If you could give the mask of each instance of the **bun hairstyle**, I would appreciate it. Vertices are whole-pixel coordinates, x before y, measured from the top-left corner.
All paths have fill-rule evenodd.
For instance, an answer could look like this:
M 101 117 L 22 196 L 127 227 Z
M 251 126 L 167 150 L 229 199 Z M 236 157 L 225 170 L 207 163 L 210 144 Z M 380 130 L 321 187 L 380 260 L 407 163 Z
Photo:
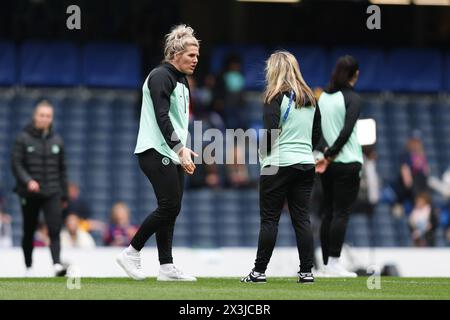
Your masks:
M 181 24 L 173 27 L 170 33 L 165 36 L 164 60 L 169 61 L 173 60 L 175 55 L 186 50 L 187 46 L 192 45 L 199 47 L 199 40 L 195 37 L 193 29 L 185 24 Z

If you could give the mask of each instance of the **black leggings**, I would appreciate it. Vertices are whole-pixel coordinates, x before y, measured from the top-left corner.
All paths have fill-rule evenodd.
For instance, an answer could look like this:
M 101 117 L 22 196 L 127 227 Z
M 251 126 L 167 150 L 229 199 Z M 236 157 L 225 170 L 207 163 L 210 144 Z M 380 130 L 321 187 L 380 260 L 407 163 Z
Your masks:
M 143 248 L 147 241 L 155 232 L 160 264 L 173 263 L 172 252 L 172 246 L 174 227 L 176 219 L 181 209 L 181 203 L 183 194 L 184 180 L 184 171 L 180 165 L 176 165 L 168 158 L 163 156 L 154 149 L 150 149 L 138 155 L 139 164 L 141 169 L 147 177 L 152 185 L 156 195 L 158 206 L 144 221 L 135 235 L 131 242 L 131 246 L 139 251 Z
M 320 212 L 321 210 L 322 221 L 320 233 L 323 261 L 327 265 L 329 257 L 340 257 L 350 213 L 359 191 L 360 181 L 361 163 L 331 163 L 325 172 L 321 175 L 321 179 L 323 190 L 323 199 Z
M 278 229 L 278 225 L 282 209 L 286 200 L 288 204 L 291 219 L 295 232 L 300 262 L 300 272 L 310 272 L 313 265 L 313 255 L 314 249 L 312 232 L 309 214 L 309 203 L 314 180 L 315 172 L 314 168 L 305 171 L 291 167 L 280 167 L 277 173 L 273 175 L 260 175 L 260 211 L 261 221 L 257 255 L 255 262 L 255 271 L 264 273 L 271 257 L 275 245 Z
M 39 220 L 39 215 L 41 208 L 43 211 L 46 225 L 47 225 L 50 242 L 50 249 L 53 263 L 60 263 L 60 232 L 62 224 L 62 206 L 60 194 L 55 194 L 51 196 L 40 196 L 20 198 L 23 218 L 23 229 L 22 246 L 26 267 L 32 267 L 32 257 L 34 236 Z

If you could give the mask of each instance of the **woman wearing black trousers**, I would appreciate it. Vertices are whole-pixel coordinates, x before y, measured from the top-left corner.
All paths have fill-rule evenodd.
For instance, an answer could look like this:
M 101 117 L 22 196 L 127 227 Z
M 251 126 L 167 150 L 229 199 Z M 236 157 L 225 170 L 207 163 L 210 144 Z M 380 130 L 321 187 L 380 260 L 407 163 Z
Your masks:
M 320 234 L 324 267 L 322 271 L 322 276 L 339 277 L 356 277 L 356 273 L 347 271 L 339 261 L 351 209 L 357 197 L 360 184 L 360 174 L 363 161 L 362 150 L 357 138 L 356 123 L 360 113 L 361 98 L 352 90 L 359 77 L 359 66 L 355 58 L 347 55 L 339 58 L 333 72 L 329 86 L 321 95 L 318 102 L 321 112 L 321 122 L 322 126 L 324 158 L 318 161 L 316 169 L 321 175 L 321 180 L 323 188 L 323 200 L 321 208 L 322 221 Z
M 298 282 L 314 282 L 314 278 L 312 273 L 314 248 L 309 213 L 309 203 L 315 175 L 315 163 L 312 151 L 321 136 L 320 123 L 320 112 L 312 91 L 302 78 L 297 60 L 293 55 L 285 51 L 279 51 L 271 55 L 267 62 L 266 73 L 267 87 L 264 96 L 263 115 L 265 134 L 261 148 L 260 205 L 261 224 L 255 266 L 248 276 L 242 278 L 240 282 L 265 283 L 266 279 L 265 271 L 269 262 L 275 245 L 279 220 L 285 201 L 287 201 L 291 218 L 295 231 L 300 262 L 300 270 L 298 274 Z
M 36 106 L 33 116 L 33 120 L 16 139 L 12 154 L 12 170 L 17 182 L 15 191 L 19 194 L 23 217 L 23 233 L 22 244 L 27 270 L 27 275 L 32 276 L 32 256 L 34 235 L 38 222 L 40 210 L 43 211 L 50 238 L 50 249 L 54 267 L 55 276 L 64 276 L 67 268 L 60 263 L 60 232 L 62 224 L 62 207 L 63 201 L 67 201 L 67 177 L 63 141 L 61 137 L 52 131 L 53 113 L 53 107 L 46 101 L 42 101 Z
M 157 281 L 196 281 L 195 277 L 186 275 L 173 264 L 172 251 L 172 244 L 175 221 L 181 209 L 184 184 L 184 173 L 193 175 L 195 167 L 191 157 L 197 155 L 185 146 L 187 142 L 189 117 L 189 89 L 186 75 L 192 75 L 197 65 L 199 53 L 199 41 L 195 38 L 193 29 L 184 25 L 180 25 L 173 28 L 171 32 L 166 36 L 165 49 L 165 61 L 160 65 L 151 71 L 142 88 L 143 93 L 142 106 L 139 130 L 135 152 L 138 156 L 139 166 L 152 185 L 157 198 L 158 206 L 155 211 L 148 216 L 142 224 L 131 242 L 129 247 L 119 254 L 116 260 L 129 276 L 136 280 L 144 280 L 146 276 L 142 269 L 140 252 L 149 238 L 155 233 L 159 257 L 160 267 Z

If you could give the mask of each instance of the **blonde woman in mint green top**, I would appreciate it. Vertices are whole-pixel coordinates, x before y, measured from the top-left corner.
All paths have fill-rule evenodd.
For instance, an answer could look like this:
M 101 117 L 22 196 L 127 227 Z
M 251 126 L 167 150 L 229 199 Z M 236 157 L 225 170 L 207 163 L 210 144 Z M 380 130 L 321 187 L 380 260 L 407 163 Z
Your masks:
M 192 75 L 197 65 L 199 54 L 199 41 L 195 38 L 193 29 L 185 25 L 179 25 L 174 27 L 166 37 L 164 54 L 165 58 L 163 63 L 152 70 L 144 82 L 142 93 L 143 97 L 139 130 L 135 151 L 137 155 L 140 167 L 152 185 L 157 199 L 157 207 L 143 222 L 133 238 L 129 246 L 117 256 L 117 262 L 129 276 L 136 280 L 142 280 L 146 278 L 146 273 L 142 267 L 140 252 L 149 238 L 155 233 L 160 267 L 157 281 L 196 281 L 195 277 L 186 275 L 173 264 L 172 245 L 175 221 L 181 209 L 185 173 L 193 175 L 195 168 L 191 156 L 196 154 L 186 147 L 188 132 L 189 102 L 189 89 L 186 75 Z
M 267 87 L 264 96 L 263 117 L 265 132 L 262 145 L 260 149 L 261 164 L 260 187 L 260 210 L 261 222 L 257 255 L 254 268 L 249 275 L 241 279 L 242 282 L 266 282 L 265 272 L 275 246 L 278 224 L 283 206 L 287 200 L 291 218 L 295 231 L 300 261 L 300 270 L 298 274 L 298 282 L 314 282 L 311 270 L 313 266 L 313 255 L 314 247 L 309 215 L 309 202 L 315 174 L 315 164 L 312 152 L 313 148 L 320 139 L 320 112 L 312 91 L 302 77 L 298 63 L 293 55 L 285 51 L 279 51 L 272 54 L 267 61 L 266 74 Z

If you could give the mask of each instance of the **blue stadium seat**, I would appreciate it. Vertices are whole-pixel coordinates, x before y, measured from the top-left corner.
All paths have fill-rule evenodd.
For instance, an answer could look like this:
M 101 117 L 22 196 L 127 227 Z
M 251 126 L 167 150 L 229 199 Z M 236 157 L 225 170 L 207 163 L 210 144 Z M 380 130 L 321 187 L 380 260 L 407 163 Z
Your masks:
M 383 77 L 383 82 L 386 90 L 401 91 L 428 92 L 437 92 L 443 89 L 442 73 L 443 67 L 443 59 L 440 51 L 431 49 L 396 49 L 388 52 L 386 63 L 382 71 Z M 416 63 L 419 61 L 427 61 L 427 63 Z
M 84 46 L 82 53 L 82 75 L 83 83 L 89 86 L 98 87 L 110 87 L 133 88 L 137 88 L 141 86 L 140 62 L 141 58 L 137 47 L 128 44 L 112 43 L 91 43 Z
M 46 86 L 71 86 L 80 84 L 80 76 L 79 55 L 78 49 L 74 44 L 66 42 L 56 43 L 58 42 L 47 42 L 29 41 L 23 43 L 20 49 L 20 65 L 19 82 L 25 85 Z
M 15 47 L 13 43 L 1 41 L 0 44 L 0 86 L 7 86 L 12 85 L 17 82 L 16 63 L 16 53 Z
M 299 63 L 302 74 L 305 80 L 309 86 L 313 87 L 319 87 L 324 88 L 327 84 L 329 80 L 330 73 L 329 71 L 331 67 L 329 61 L 329 55 L 323 48 L 314 46 L 303 46 L 301 47 L 287 47 L 286 49 L 292 53 L 297 59 Z

